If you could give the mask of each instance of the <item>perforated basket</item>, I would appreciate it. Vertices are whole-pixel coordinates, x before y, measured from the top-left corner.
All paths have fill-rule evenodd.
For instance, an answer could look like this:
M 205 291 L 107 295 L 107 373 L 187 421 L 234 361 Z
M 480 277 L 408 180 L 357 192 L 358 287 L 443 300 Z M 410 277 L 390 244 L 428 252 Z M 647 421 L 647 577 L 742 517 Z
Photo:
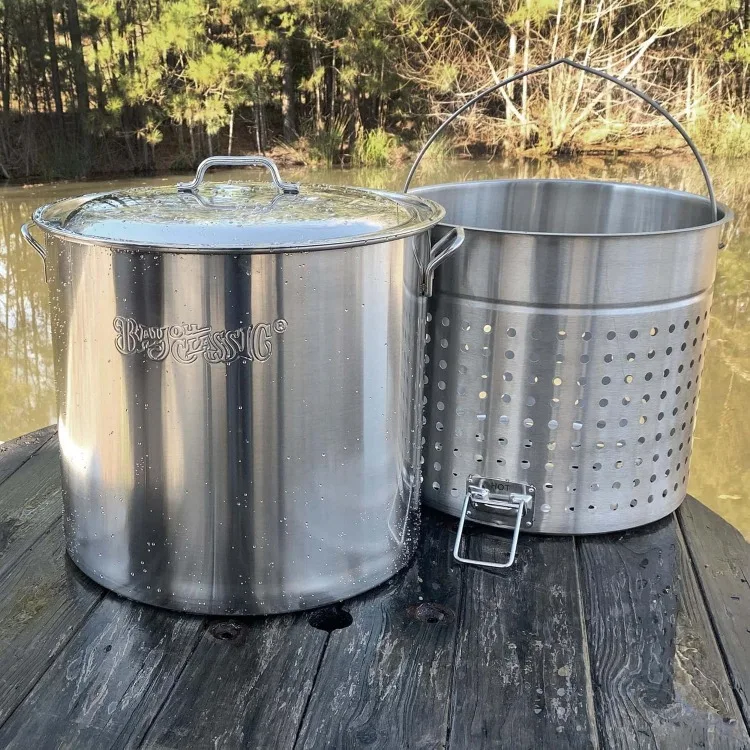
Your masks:
M 429 326 L 426 420 L 423 453 L 424 496 L 428 503 L 448 512 L 461 511 L 468 476 L 478 474 L 532 485 L 537 489 L 533 530 L 555 533 L 592 533 L 626 528 L 655 520 L 672 511 L 684 499 L 711 299 L 710 290 L 677 304 L 592 312 L 524 309 L 501 303 L 458 298 L 440 289 L 434 299 Z
M 640 185 L 566 180 L 502 180 L 432 186 L 414 191 L 442 203 L 448 214 L 438 233 L 461 224 L 467 235 L 463 246 L 435 275 L 435 290 L 429 303 L 423 448 L 423 497 L 426 503 L 447 512 L 489 524 L 548 533 L 594 533 L 629 528 L 658 519 L 675 509 L 685 496 L 721 227 L 730 213 L 716 204 L 706 166 L 680 126 L 668 116 L 692 148 L 707 180 L 710 198 Z

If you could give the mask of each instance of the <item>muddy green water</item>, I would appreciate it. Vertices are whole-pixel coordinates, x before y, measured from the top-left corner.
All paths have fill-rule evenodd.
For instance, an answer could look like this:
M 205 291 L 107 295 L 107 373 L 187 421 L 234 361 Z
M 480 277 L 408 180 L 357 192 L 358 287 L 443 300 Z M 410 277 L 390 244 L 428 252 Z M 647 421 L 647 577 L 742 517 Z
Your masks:
M 727 246 L 721 255 L 713 305 L 709 345 L 702 387 L 690 477 L 690 491 L 750 537 L 750 161 L 713 161 L 709 163 L 719 199 L 733 208 L 737 218 L 726 236 Z M 0 442 L 49 424 L 56 420 L 48 296 L 40 259 L 22 240 L 18 229 L 37 206 L 62 197 L 135 185 L 175 183 L 189 175 L 171 175 L 154 178 L 0 187 Z M 607 179 L 661 185 L 703 193 L 699 170 L 686 156 L 665 159 L 633 158 L 616 160 L 592 158 L 561 162 L 460 160 L 428 164 L 421 168 L 414 184 L 500 177 L 562 177 Z M 343 183 L 371 187 L 401 189 L 407 168 L 399 168 L 347 170 L 303 169 L 282 170 L 286 179 L 322 183 Z

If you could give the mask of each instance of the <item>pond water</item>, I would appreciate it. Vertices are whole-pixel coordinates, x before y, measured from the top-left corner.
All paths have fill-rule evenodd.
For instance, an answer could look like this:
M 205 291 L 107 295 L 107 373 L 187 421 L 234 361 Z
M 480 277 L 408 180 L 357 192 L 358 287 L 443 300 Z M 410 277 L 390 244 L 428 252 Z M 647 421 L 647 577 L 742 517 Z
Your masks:
M 718 198 L 734 209 L 737 218 L 726 234 L 727 247 L 721 254 L 714 299 L 707 358 L 702 387 L 688 490 L 750 537 L 750 313 L 750 161 L 709 161 Z M 172 175 L 150 178 L 0 187 L 0 442 L 41 427 L 56 420 L 48 296 L 40 258 L 20 237 L 19 228 L 39 205 L 67 196 L 137 185 L 176 183 L 190 175 Z M 698 167 L 686 155 L 656 159 L 649 157 L 616 160 L 590 157 L 574 161 L 456 160 L 422 165 L 415 184 L 501 177 L 564 177 L 605 179 L 661 185 L 700 193 L 704 191 Z M 379 169 L 282 169 L 285 179 L 322 183 L 352 184 L 376 188 L 401 189 L 409 165 Z M 236 171 L 230 177 L 241 179 Z

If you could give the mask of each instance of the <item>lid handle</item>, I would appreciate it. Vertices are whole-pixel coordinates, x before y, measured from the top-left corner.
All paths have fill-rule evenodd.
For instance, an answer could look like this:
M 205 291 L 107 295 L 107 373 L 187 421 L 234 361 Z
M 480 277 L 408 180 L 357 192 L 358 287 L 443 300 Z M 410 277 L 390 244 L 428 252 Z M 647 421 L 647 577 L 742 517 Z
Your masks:
M 203 160 L 198 167 L 194 179 L 188 183 L 178 183 L 177 187 L 178 191 L 195 193 L 203 181 L 207 170 L 212 167 L 257 166 L 266 168 L 270 173 L 273 182 L 280 193 L 299 194 L 299 185 L 295 183 L 287 183 L 282 180 L 276 164 L 272 159 L 261 156 L 214 156 Z
M 408 192 L 413 177 L 426 152 L 446 127 L 464 112 L 489 94 L 513 82 L 563 64 L 604 79 L 621 87 L 639 98 L 668 120 L 681 136 L 693 154 L 698 164 L 706 184 L 713 219 L 716 223 L 718 216 L 718 209 L 712 181 L 705 163 L 698 149 L 686 131 L 674 117 L 655 100 L 636 87 L 606 72 L 567 58 L 560 58 L 526 70 L 493 84 L 481 91 L 453 112 L 431 135 L 420 150 L 408 173 L 403 192 Z

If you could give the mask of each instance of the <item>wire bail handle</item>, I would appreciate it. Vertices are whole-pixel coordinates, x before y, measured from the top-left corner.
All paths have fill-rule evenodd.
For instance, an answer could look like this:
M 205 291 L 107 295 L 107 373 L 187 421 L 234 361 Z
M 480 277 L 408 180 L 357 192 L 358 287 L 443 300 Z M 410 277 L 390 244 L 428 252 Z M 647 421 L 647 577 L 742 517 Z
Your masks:
M 465 103 L 449 116 L 432 134 L 421 148 L 407 176 L 403 192 L 408 192 L 413 177 L 427 150 L 448 125 L 473 105 L 488 95 L 509 84 L 533 74 L 564 64 L 607 80 L 627 90 L 645 102 L 666 118 L 679 133 L 693 154 L 698 163 L 707 187 L 711 208 L 713 222 L 718 221 L 718 209 L 713 186 L 707 167 L 698 149 L 686 131 L 675 118 L 656 101 L 632 85 L 606 72 L 566 58 L 560 58 L 514 75 L 488 87 Z

